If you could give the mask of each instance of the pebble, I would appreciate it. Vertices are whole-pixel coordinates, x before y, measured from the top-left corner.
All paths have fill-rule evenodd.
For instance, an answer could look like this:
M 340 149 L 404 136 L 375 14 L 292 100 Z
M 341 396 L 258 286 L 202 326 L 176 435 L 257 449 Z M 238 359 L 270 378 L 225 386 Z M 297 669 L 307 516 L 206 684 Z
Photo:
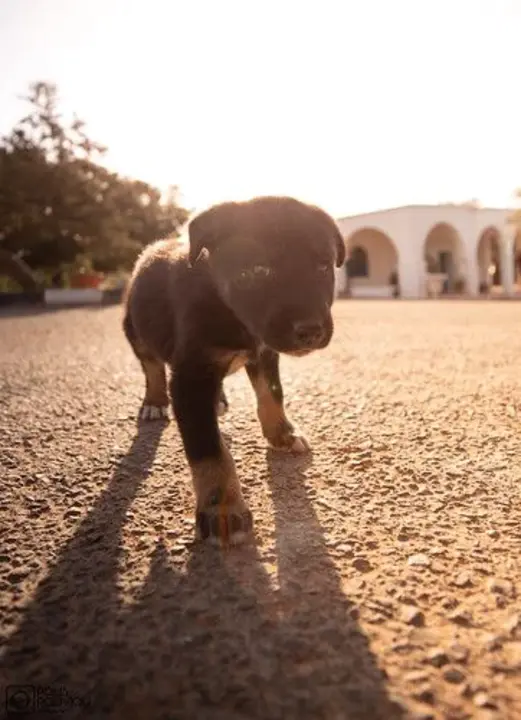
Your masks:
M 469 650 L 464 646 L 460 644 L 456 643 L 450 646 L 450 655 L 454 661 L 463 664 L 467 662 L 469 655 Z
M 491 700 L 489 696 L 484 692 L 478 692 L 473 698 L 473 702 L 477 707 L 484 708 L 497 709 L 497 704 Z
M 404 674 L 404 679 L 406 682 L 417 683 L 424 682 L 429 680 L 429 676 L 427 672 L 423 671 L 412 671 Z
M 441 648 L 435 648 L 428 653 L 427 657 L 427 661 L 435 667 L 439 668 L 449 663 L 449 658 L 446 652 Z
M 353 555 L 353 547 L 350 545 L 345 543 L 341 543 L 337 545 L 335 549 L 342 553 L 344 556 L 348 557 L 352 557 Z
M 461 610 L 457 610 L 448 616 L 448 618 L 450 621 L 456 624 L 467 627 L 471 626 L 473 621 L 472 614 L 468 611 Z
M 487 582 L 487 587 L 489 591 L 498 594 L 511 596 L 513 593 L 513 585 L 510 581 L 506 580 L 502 580 L 497 578 L 490 578 Z
M 360 572 L 364 573 L 368 572 L 372 570 L 372 566 L 366 558 L 360 557 L 353 560 L 353 567 Z
M 448 682 L 454 684 L 459 684 L 465 681 L 465 676 L 463 672 L 456 668 L 451 667 L 446 669 L 443 673 L 443 678 Z
M 429 557 L 424 554 L 421 553 L 410 556 L 407 561 L 410 566 L 415 566 L 428 567 L 431 565 L 431 561 Z
M 15 570 L 10 572 L 6 578 L 8 582 L 12 585 L 16 585 L 23 581 L 27 577 L 28 577 L 30 573 L 30 569 L 26 567 L 20 567 Z
M 510 617 L 503 623 L 503 627 L 505 631 L 509 634 L 513 634 L 517 629 L 521 629 L 521 614 L 517 613 Z
M 470 574 L 467 572 L 462 572 L 454 579 L 454 583 L 457 587 L 462 588 L 468 587 L 472 586 L 472 580 Z
M 420 627 L 424 626 L 425 622 L 425 618 L 424 613 L 412 606 L 404 606 L 401 611 L 401 617 L 402 621 L 409 625 Z
M 484 638 L 484 645 L 485 649 L 492 652 L 501 648 L 502 646 L 502 640 L 501 636 L 494 634 L 488 633 Z
M 435 692 L 428 686 L 420 689 L 419 691 L 412 693 L 412 697 L 422 703 L 430 705 L 434 705 L 436 701 Z

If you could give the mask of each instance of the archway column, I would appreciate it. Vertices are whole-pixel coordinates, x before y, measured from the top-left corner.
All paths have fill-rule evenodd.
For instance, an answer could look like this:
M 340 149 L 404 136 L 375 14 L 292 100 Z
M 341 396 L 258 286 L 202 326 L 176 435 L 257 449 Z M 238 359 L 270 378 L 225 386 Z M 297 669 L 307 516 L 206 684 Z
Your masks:
M 399 247 L 398 258 L 398 271 L 401 296 L 405 298 L 420 298 L 426 296 L 426 277 L 422 258 L 420 254 L 413 251 L 413 247 L 409 247 L 406 251 Z
M 478 255 L 478 249 L 476 243 L 473 238 L 469 237 L 464 238 L 465 251 L 461 266 L 461 273 L 465 281 L 466 287 L 466 291 L 469 296 L 478 296 L 480 283 L 486 282 L 487 278 L 483 277 L 480 269 Z M 485 275 L 488 269 L 488 261 L 485 273 Z
M 500 251 L 500 262 L 503 291 L 504 295 L 508 296 L 512 296 L 514 291 L 514 268 L 512 259 L 514 254 L 515 234 L 515 228 L 512 226 L 506 226 L 503 231 L 501 236 Z

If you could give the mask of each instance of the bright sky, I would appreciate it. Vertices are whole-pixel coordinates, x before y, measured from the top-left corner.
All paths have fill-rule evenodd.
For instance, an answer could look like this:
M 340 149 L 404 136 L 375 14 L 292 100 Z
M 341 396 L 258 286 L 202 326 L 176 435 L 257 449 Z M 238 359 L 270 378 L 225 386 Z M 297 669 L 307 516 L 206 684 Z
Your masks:
M 91 135 L 111 148 L 106 162 L 115 169 L 163 187 L 179 184 L 184 202 L 196 210 L 220 200 L 283 192 L 318 204 L 338 216 L 403 204 L 463 201 L 474 197 L 491 206 L 511 206 L 515 189 L 521 185 L 521 115 L 519 38 L 521 33 L 521 0 L 157 0 L 0 0 L 0 132 L 6 133 L 25 110 L 17 97 L 25 92 L 29 82 L 42 79 L 57 83 L 65 110 L 75 110 L 87 122 Z

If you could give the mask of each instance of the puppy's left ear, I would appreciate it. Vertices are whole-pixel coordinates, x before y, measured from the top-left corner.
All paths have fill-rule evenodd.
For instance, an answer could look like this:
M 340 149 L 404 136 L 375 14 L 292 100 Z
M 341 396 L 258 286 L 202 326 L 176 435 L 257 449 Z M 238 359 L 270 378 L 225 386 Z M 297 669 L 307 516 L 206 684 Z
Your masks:
M 336 227 L 335 239 L 336 245 L 336 267 L 340 268 L 344 264 L 346 257 L 346 247 L 344 239 L 338 227 Z
M 196 216 L 189 224 L 188 228 L 189 244 L 189 262 L 191 266 L 195 265 L 203 250 L 206 249 L 211 253 L 221 241 L 233 231 L 237 217 L 238 209 L 238 203 L 226 202 L 212 207 Z

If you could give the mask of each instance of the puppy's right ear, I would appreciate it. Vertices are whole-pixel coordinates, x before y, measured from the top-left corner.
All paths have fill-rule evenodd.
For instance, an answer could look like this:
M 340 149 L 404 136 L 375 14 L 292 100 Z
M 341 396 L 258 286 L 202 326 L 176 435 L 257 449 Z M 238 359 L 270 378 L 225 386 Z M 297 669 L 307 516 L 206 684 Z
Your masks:
M 226 202 L 212 207 L 196 216 L 189 224 L 188 228 L 189 242 L 189 262 L 191 266 L 194 266 L 205 248 L 211 253 L 222 240 L 231 234 L 235 226 L 239 207 L 238 203 Z

